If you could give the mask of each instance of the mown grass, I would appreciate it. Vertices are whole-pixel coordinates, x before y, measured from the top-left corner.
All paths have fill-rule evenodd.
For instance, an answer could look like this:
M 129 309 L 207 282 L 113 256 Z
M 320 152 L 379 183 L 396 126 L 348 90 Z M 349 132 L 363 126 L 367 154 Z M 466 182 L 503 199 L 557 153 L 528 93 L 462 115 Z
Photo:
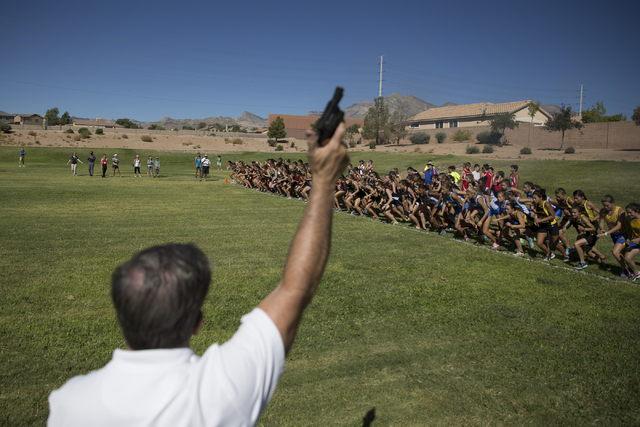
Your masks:
M 375 407 L 375 425 L 632 425 L 640 423 L 640 314 L 640 288 L 615 279 L 618 270 L 589 266 L 587 275 L 564 269 L 560 260 L 550 266 L 487 251 L 483 244 L 467 245 L 455 240 L 336 213 L 331 256 L 320 289 L 306 313 L 275 396 L 258 424 L 263 426 L 362 425 L 362 416 Z M 25 168 L 17 168 L 18 150 L 0 146 L 0 290 L 3 296 L 0 314 L 0 425 L 43 425 L 47 417 L 47 395 L 71 377 L 100 367 L 110 359 L 113 349 L 124 346 L 108 296 L 111 270 L 144 246 L 169 242 L 197 242 L 214 264 L 213 286 L 204 306 L 205 326 L 191 344 L 199 355 L 213 342 L 223 342 L 235 332 L 241 316 L 255 306 L 276 284 L 305 205 L 223 183 L 227 172 L 213 171 L 211 183 L 193 179 L 193 154 L 138 152 L 142 157 L 160 155 L 161 178 L 132 178 L 133 150 L 118 150 L 124 179 L 89 177 L 85 165 L 79 165 L 79 176 L 74 178 L 66 165 L 70 149 L 28 148 Z M 594 202 L 608 192 L 622 204 L 632 201 L 638 166 L 630 163 L 523 161 L 519 163 L 522 180 L 532 180 L 552 189 L 561 184 L 569 191 L 581 187 Z M 377 170 L 424 166 L 428 155 L 370 153 Z M 467 158 L 435 157 L 436 166 L 458 165 Z M 265 160 L 273 153 L 245 153 L 232 159 Z M 492 162 L 496 170 L 508 170 L 509 162 Z M 605 253 L 611 250 L 606 239 L 597 245 Z M 77 149 L 83 162 L 87 153 Z

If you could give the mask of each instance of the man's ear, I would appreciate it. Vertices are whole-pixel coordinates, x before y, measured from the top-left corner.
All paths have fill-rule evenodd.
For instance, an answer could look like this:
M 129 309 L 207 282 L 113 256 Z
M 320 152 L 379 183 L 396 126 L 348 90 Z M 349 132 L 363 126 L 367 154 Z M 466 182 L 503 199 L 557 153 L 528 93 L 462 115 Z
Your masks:
M 199 311 L 194 327 L 192 333 L 193 336 L 197 335 L 203 323 L 203 315 L 202 311 Z

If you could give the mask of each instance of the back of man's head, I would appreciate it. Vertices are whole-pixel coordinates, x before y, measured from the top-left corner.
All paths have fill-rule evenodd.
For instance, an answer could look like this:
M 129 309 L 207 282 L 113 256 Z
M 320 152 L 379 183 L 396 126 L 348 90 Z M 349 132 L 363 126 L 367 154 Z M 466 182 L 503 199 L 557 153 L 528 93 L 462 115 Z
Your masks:
M 136 254 L 132 259 L 116 268 L 112 276 L 112 287 L 111 294 L 123 334 L 130 348 L 137 350 L 181 347 L 187 345 L 195 326 L 210 283 L 211 269 L 206 255 L 193 244 L 182 245 L 170 244 L 148 248 Z

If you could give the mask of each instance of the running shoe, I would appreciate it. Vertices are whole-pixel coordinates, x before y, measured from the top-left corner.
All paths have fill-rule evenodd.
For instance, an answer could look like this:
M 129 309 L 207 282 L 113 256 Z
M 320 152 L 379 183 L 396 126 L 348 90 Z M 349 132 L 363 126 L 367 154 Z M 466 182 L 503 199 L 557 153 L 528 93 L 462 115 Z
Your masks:
M 534 247 L 534 243 L 532 238 L 528 238 L 528 243 L 530 248 L 533 249 Z
M 565 255 L 563 261 L 563 262 L 568 263 L 570 261 L 570 257 L 567 255 Z
M 551 253 L 547 255 L 544 259 L 546 261 L 550 261 L 554 259 L 555 258 L 555 254 L 553 253 Z
M 446 231 L 445 230 L 441 230 L 439 234 L 441 235 L 445 235 L 446 233 Z
M 585 262 L 578 262 L 578 263 L 575 267 L 576 270 L 580 270 L 584 269 L 589 265 Z
M 416 229 L 421 230 L 421 227 L 419 226 L 415 226 Z
M 395 225 L 393 226 L 400 224 L 396 221 L 391 223 L 393 224 L 391 225 Z
M 628 269 L 624 269 L 621 273 L 619 277 L 625 279 L 629 277 L 629 275 L 630 271 Z
M 495 249 L 499 247 L 500 245 L 496 242 L 497 243 L 493 243 L 492 247 Z
M 364 214 L 360 214 L 359 217 L 364 217 L 365 215 Z
M 633 282 L 634 281 L 640 277 L 640 273 L 636 274 L 631 273 L 628 278 L 629 280 Z
M 467 235 L 464 236 L 464 241 L 467 242 L 469 241 L 469 236 Z
M 519 257 L 520 257 L 524 256 L 524 252 L 519 251 L 515 253 L 514 256 Z

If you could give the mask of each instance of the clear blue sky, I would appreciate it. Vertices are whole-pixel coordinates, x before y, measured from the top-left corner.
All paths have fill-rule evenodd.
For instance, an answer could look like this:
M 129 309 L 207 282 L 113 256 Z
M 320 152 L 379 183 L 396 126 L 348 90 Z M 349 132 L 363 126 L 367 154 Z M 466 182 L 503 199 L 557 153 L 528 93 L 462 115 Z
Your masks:
M 265 118 L 270 113 L 305 115 L 309 110 L 322 110 L 338 84 L 346 87 L 341 106 L 378 97 L 379 57 L 384 54 L 383 96 L 396 92 L 439 105 L 449 101 L 458 103 L 503 102 L 531 99 L 553 104 L 569 104 L 578 109 L 580 83 L 585 85 L 583 109 L 603 99 L 608 114 L 625 113 L 629 119 L 640 102 L 639 2 L 553 1 L 525 2 L 503 1 L 426 2 L 422 1 L 304 1 L 172 2 L 46 2 L 35 0 L 22 5 L 6 4 L 1 15 L 0 109 L 9 113 L 43 113 L 52 106 L 78 117 L 128 118 L 149 121 L 171 118 L 239 117 L 245 110 Z

